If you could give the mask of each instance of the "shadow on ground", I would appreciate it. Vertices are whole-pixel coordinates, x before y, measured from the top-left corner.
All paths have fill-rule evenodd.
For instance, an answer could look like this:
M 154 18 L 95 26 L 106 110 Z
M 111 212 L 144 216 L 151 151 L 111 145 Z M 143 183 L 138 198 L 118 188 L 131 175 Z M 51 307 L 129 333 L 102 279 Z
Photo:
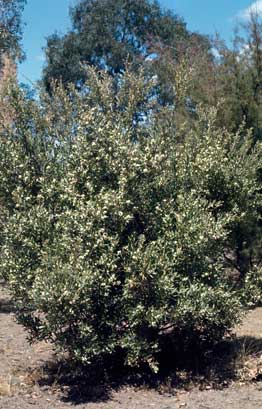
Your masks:
M 158 390 L 161 393 L 172 393 L 180 389 L 190 389 L 196 385 L 201 389 L 222 389 L 227 387 L 237 380 L 257 382 L 262 380 L 262 339 L 251 337 L 234 337 L 219 343 L 212 351 L 206 351 L 202 354 L 192 352 L 177 359 L 176 354 L 171 351 L 161 358 L 160 372 L 156 375 L 151 372 L 146 367 L 135 371 L 124 367 L 122 357 L 114 361 L 100 362 L 95 365 L 87 367 L 74 366 L 66 360 L 48 363 L 40 370 L 41 375 L 35 380 L 41 388 L 53 388 L 62 392 L 62 400 L 75 405 L 93 402 L 105 402 L 111 398 L 113 393 L 125 386 Z
M 6 314 L 15 313 L 16 309 L 15 306 L 10 300 L 6 299 L 1 299 L 0 297 L 0 314 Z
M 0 314 L 7 314 L 14 313 L 16 310 L 14 303 L 12 301 L 9 296 L 8 297 L 6 293 L 1 292 L 0 295 Z M 0 286 L 3 288 L 5 288 L 4 284 L 0 280 Z

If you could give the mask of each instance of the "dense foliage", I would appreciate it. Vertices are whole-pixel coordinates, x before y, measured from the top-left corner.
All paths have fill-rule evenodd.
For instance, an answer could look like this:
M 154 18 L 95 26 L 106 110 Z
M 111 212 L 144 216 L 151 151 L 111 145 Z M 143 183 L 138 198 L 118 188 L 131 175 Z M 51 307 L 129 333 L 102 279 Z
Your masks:
M 146 363 L 155 371 L 158 366 L 158 355 L 166 346 L 167 339 L 175 345 L 182 342 L 185 346 L 216 342 L 235 325 L 241 315 L 241 296 L 234 280 L 230 277 L 223 253 L 234 251 L 234 232 L 249 223 L 261 202 L 257 173 L 261 163 L 261 149 L 259 145 L 253 146 L 251 136 L 242 130 L 234 134 L 216 125 L 216 109 L 199 108 L 194 123 L 177 126 L 175 107 L 162 108 L 150 94 L 155 81 L 147 80 L 142 71 L 134 76 L 127 68 L 116 93 L 114 79 L 109 75 L 89 69 L 84 94 L 73 87 L 66 91 L 57 85 L 50 96 L 43 92 L 39 102 L 28 100 L 19 89 L 10 88 L 8 102 L 15 113 L 13 121 L 5 125 L 0 142 L 1 258 L 0 270 L 7 279 L 19 305 L 20 319 L 29 330 L 33 338 L 51 340 L 78 361 L 88 363 L 121 351 L 130 365 Z M 174 86 L 182 91 L 186 86 L 182 78 Z
M 157 371 L 161 354 L 170 346 L 178 350 L 208 347 L 223 338 L 241 318 L 243 309 L 262 301 L 261 259 L 262 203 L 261 90 L 262 56 L 261 51 L 262 27 L 258 16 L 252 15 L 244 36 L 236 36 L 233 50 L 216 40 L 217 56 L 211 54 L 210 41 L 205 37 L 188 31 L 183 20 L 171 12 L 163 11 L 156 1 L 80 0 L 71 10 L 73 29 L 63 37 L 49 37 L 46 49 L 47 63 L 43 75 L 44 86 L 35 99 L 15 84 L 2 84 L 0 96 L 0 276 L 5 278 L 18 305 L 18 318 L 27 328 L 33 340 L 49 340 L 73 359 L 86 365 L 118 353 L 131 366 L 144 364 Z M 1 0 L 1 52 L 15 60 L 20 56 L 21 12 L 24 1 Z
M 204 93 L 207 103 L 212 103 L 218 99 L 223 98 L 225 103 L 221 108 L 220 119 L 221 123 L 229 129 L 236 131 L 243 122 L 244 118 L 246 128 L 253 128 L 253 136 L 255 140 L 261 139 L 262 135 L 261 114 L 261 106 L 262 54 L 261 46 L 262 38 L 262 29 L 261 16 L 255 13 L 250 15 L 249 19 L 238 26 L 233 37 L 233 44 L 230 46 L 217 37 L 214 43 L 215 51 L 217 58 L 206 69 L 201 81 L 209 83 L 209 89 L 205 88 L 202 93 L 202 99 Z
M 0 64 L 3 55 L 8 55 L 15 59 L 21 59 L 23 55 L 21 49 L 21 38 L 22 32 L 21 13 L 25 4 L 26 0 L 0 0 Z
M 169 84 L 162 68 L 165 52 L 172 53 L 172 59 L 176 62 L 182 51 L 195 44 L 204 49 L 207 54 L 210 48 L 210 43 L 206 37 L 189 31 L 183 19 L 169 10 L 164 11 L 156 0 L 79 0 L 70 11 L 72 23 L 72 29 L 62 37 L 56 34 L 49 37 L 45 48 L 46 58 L 46 64 L 43 74 L 43 83 L 49 91 L 53 79 L 61 79 L 64 84 L 73 83 L 81 88 L 86 78 L 86 71 L 83 67 L 83 63 L 105 70 L 116 78 L 123 73 L 127 62 L 132 63 L 133 70 L 137 70 L 142 65 L 146 66 L 150 77 L 157 74 L 161 80 L 161 96 L 163 102 L 169 102 L 172 96 L 169 92 Z

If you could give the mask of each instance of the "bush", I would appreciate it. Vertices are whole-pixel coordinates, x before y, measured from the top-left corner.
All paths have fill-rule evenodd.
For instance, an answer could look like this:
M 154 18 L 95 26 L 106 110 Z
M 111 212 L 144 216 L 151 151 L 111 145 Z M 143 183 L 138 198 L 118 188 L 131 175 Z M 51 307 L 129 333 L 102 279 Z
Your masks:
M 1 272 L 9 281 L 11 290 L 18 303 L 20 320 L 29 330 L 33 339 L 47 339 L 69 353 L 71 358 L 87 364 L 122 350 L 129 365 L 147 364 L 155 371 L 158 367 L 157 356 L 165 346 L 166 334 L 174 343 L 182 341 L 177 338 L 182 334 L 188 344 L 215 343 L 236 324 L 241 314 L 240 299 L 226 273 L 223 251 L 229 244 L 232 230 L 237 223 L 245 222 L 257 196 L 256 169 L 259 156 L 258 147 L 252 151 L 248 141 L 242 141 L 241 134 L 233 135 L 216 127 L 214 110 L 207 112 L 200 110 L 191 130 L 176 128 L 176 108 L 158 108 L 151 90 L 154 84 L 146 81 L 142 72 L 137 77 L 126 71 L 116 95 L 112 79 L 90 69 L 85 91 L 78 94 L 72 87 L 69 95 L 58 85 L 52 97 L 41 95 L 40 102 L 28 101 L 18 89 L 9 94 L 9 101 L 16 113 L 14 120 L 1 134 L 0 165 L 1 173 L 0 194 L 4 217 L 1 250 Z
M 253 269 L 246 274 L 244 284 L 240 291 L 240 292 L 242 296 L 242 304 L 248 308 L 253 308 L 259 305 L 261 306 L 262 300 L 262 272 L 261 267 L 257 266 L 254 266 Z

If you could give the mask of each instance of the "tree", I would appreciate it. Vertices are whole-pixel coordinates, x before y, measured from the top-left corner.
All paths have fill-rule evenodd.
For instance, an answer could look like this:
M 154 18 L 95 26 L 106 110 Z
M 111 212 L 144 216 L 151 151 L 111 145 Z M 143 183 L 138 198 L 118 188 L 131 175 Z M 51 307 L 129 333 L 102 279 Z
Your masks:
M 262 28 L 261 17 L 256 13 L 252 13 L 248 21 L 237 26 L 235 30 L 232 47 L 228 47 L 223 41 L 218 38 L 214 41 L 214 46 L 218 55 L 216 62 L 213 67 L 215 82 L 210 81 L 209 92 L 206 92 L 206 103 L 211 104 L 215 94 L 217 100 L 223 99 L 224 103 L 220 108 L 220 124 L 235 132 L 245 121 L 245 129 L 253 128 L 253 132 L 254 142 L 262 139 L 262 120 L 261 113 L 262 95 L 261 91 L 262 75 Z M 204 75 L 201 81 L 206 80 Z
M 14 60 L 23 58 L 23 54 L 21 48 L 22 25 L 21 20 L 21 14 L 23 10 L 26 0 L 0 0 L 0 57 L 2 61 L 3 56 L 7 56 Z
M 172 52 L 172 58 L 176 61 L 180 49 L 184 43 L 189 43 L 193 35 L 187 30 L 185 22 L 179 17 L 170 11 L 163 11 L 157 1 L 143 0 L 81 0 L 75 7 L 71 8 L 72 30 L 62 37 L 55 34 L 49 37 L 45 48 L 47 63 L 43 73 L 43 83 L 48 90 L 53 79 L 61 79 L 64 84 L 73 83 L 81 87 L 86 78 L 86 72 L 80 64 L 85 63 L 107 71 L 114 77 L 124 72 L 127 62 L 132 63 L 134 70 L 146 62 L 149 69 L 158 68 L 159 64 L 149 64 L 158 57 L 163 58 L 163 53 L 159 53 L 160 49 L 168 47 Z M 206 42 L 205 37 L 198 36 L 199 41 Z M 166 93 L 162 93 L 165 101 Z M 150 75 L 156 74 L 155 69 Z
M 261 86 L 262 82 L 262 28 L 261 17 L 257 13 L 253 13 L 249 16 L 249 20 L 236 28 L 233 43 L 233 47 L 229 48 L 223 41 L 217 39 L 214 44 L 217 47 L 218 57 L 214 65 L 212 63 L 212 75 L 216 81 L 209 81 L 209 87 L 201 96 L 203 102 L 208 106 L 213 104 L 215 99 L 223 101 L 220 105 L 218 117 L 218 123 L 233 132 L 242 129 L 244 138 L 248 129 L 252 129 L 252 144 L 262 140 L 262 90 Z M 227 258 L 232 267 L 237 270 L 243 283 L 250 268 L 255 264 L 261 261 L 260 241 L 262 236 L 261 211 L 261 205 L 258 205 L 256 216 L 252 209 L 247 223 L 241 224 L 237 224 L 231 237 L 235 249 Z M 257 169 L 260 182 L 258 189 L 261 193 L 261 167 Z M 203 75 L 199 82 L 205 83 L 207 79 L 207 75 Z

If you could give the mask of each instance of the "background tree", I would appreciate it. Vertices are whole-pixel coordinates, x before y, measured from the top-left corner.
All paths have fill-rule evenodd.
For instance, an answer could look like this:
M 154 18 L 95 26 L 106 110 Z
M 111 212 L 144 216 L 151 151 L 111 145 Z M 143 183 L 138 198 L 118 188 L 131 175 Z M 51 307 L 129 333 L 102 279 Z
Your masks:
M 2 57 L 7 55 L 14 60 L 23 58 L 23 53 L 21 47 L 22 29 L 21 14 L 23 10 L 26 0 L 0 0 L 0 58 L 2 63 Z
M 261 16 L 256 13 L 251 13 L 248 21 L 239 25 L 236 29 L 234 34 L 233 47 L 229 48 L 224 42 L 218 39 L 214 42 L 217 52 L 218 57 L 212 67 L 212 75 L 215 81 L 209 81 L 209 87 L 208 92 L 203 92 L 200 96 L 200 100 L 209 106 L 213 104 L 215 100 L 220 100 L 224 102 L 220 104 L 218 117 L 217 119 L 219 124 L 234 132 L 241 128 L 243 133 L 243 139 L 245 134 L 244 130 L 252 129 L 252 144 L 262 140 L 262 27 Z M 262 226 L 261 221 L 262 209 L 260 204 L 257 208 L 257 213 L 252 215 L 252 209 L 247 223 L 241 225 L 237 224 L 231 237 L 234 243 L 235 250 L 227 258 L 229 262 L 239 273 L 243 281 L 247 272 L 254 263 L 261 262 L 261 252 Z M 199 78 L 200 83 L 205 83 L 208 78 L 207 74 Z M 261 192 L 261 167 L 257 169 L 260 182 L 260 194 Z
M 0 100 L 1 122 L 1 131 L 3 124 L 7 125 L 12 119 L 14 112 L 11 108 L 8 102 L 8 97 L 5 97 L 7 82 L 16 80 L 16 75 L 17 71 L 16 62 L 23 59 L 24 55 L 21 48 L 22 28 L 21 13 L 27 0 L 0 0 Z
M 150 64 L 153 60 L 163 59 L 163 49 L 169 49 L 169 55 L 172 49 L 172 58 L 176 61 L 180 50 L 194 39 L 208 47 L 207 39 L 189 32 L 183 19 L 172 12 L 163 10 L 157 1 L 143 0 L 81 0 L 70 11 L 72 23 L 72 28 L 65 36 L 61 37 L 56 34 L 49 37 L 45 48 L 47 63 L 43 73 L 43 80 L 45 87 L 49 90 L 52 79 L 61 79 L 64 84 L 72 82 L 80 87 L 86 79 L 86 72 L 80 64 L 85 63 L 105 70 L 113 76 L 123 73 L 127 62 L 132 63 L 134 70 L 145 63 L 153 76 L 158 70 L 162 73 L 159 77 L 163 83 L 167 78 L 163 73 L 161 63 Z M 163 102 L 169 101 L 172 94 L 166 81 L 161 96 Z
M 223 99 L 224 103 L 220 105 L 220 116 L 219 118 L 221 125 L 226 126 L 228 130 L 236 131 L 244 122 L 246 129 L 253 128 L 253 133 L 254 141 L 262 139 L 262 118 L 261 114 L 262 94 L 261 83 L 262 85 L 262 27 L 261 18 L 258 14 L 252 13 L 248 21 L 237 26 L 234 33 L 232 47 L 228 46 L 218 36 L 213 42 L 216 57 L 210 65 L 213 79 L 211 82 L 206 70 L 202 71 L 203 75 L 197 75 L 201 84 L 208 82 L 209 86 L 208 89 L 204 88 L 199 100 L 209 105 L 213 105 L 214 101 L 218 101 Z

